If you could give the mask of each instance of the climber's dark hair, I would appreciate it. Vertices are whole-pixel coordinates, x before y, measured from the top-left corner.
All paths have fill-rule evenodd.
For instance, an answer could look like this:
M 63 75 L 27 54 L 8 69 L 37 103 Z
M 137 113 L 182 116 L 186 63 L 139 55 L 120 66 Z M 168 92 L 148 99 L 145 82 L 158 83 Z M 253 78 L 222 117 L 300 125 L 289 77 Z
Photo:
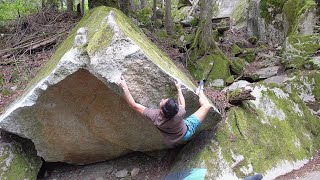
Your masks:
M 172 99 L 170 98 L 162 107 L 162 111 L 163 113 L 165 118 L 170 119 L 174 117 L 178 112 L 179 111 L 179 107 L 176 102 Z

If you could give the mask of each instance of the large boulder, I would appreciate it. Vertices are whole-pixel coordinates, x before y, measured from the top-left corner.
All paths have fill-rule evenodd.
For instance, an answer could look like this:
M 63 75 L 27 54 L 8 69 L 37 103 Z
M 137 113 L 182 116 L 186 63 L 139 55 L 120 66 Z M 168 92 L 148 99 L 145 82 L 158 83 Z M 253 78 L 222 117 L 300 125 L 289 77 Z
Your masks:
M 179 79 L 185 87 L 184 91 L 187 107 L 187 115 L 193 113 L 198 107 L 197 97 L 192 90 L 196 87 L 189 78 L 163 53 L 154 45 L 146 37 L 127 17 L 118 10 L 105 7 L 99 7 L 90 11 L 79 23 L 66 40 L 58 49 L 49 62 L 30 84 L 26 91 L 0 118 L 0 125 L 2 129 L 32 140 L 39 156 L 43 157 L 45 161 L 56 162 L 64 162 L 80 164 L 91 163 L 115 158 L 133 151 L 150 151 L 168 148 L 158 130 L 151 122 L 132 110 L 121 96 L 122 90 L 115 83 L 121 76 L 125 78 L 135 100 L 148 107 L 157 108 L 161 99 L 176 96 L 174 80 Z M 219 121 L 220 115 L 216 109 L 212 109 L 200 129 L 208 128 Z
M 319 93 L 315 87 L 316 80 L 295 77 L 286 80 L 291 80 L 291 86 L 285 84 L 279 85 L 262 83 L 256 84 L 240 81 L 230 86 L 228 90 L 238 91 L 236 89 L 240 88 L 251 89 L 252 95 L 256 97 L 256 100 L 251 100 L 238 107 L 233 107 L 227 114 L 227 118 L 225 122 L 221 122 L 220 126 L 214 131 L 204 131 L 191 142 L 185 146 L 179 154 L 176 162 L 173 167 L 172 172 L 179 172 L 186 169 L 195 168 L 203 168 L 207 169 L 207 173 L 206 177 L 209 179 L 242 179 L 255 173 L 259 173 L 263 174 L 264 179 L 273 179 L 294 169 L 301 167 L 310 160 L 320 147 L 320 119 L 315 115 L 312 112 L 301 99 L 303 90 L 297 91 L 294 89 L 300 89 L 306 81 L 311 82 L 311 87 L 307 88 L 308 93 Z M 303 81 L 300 86 L 296 85 L 299 80 Z

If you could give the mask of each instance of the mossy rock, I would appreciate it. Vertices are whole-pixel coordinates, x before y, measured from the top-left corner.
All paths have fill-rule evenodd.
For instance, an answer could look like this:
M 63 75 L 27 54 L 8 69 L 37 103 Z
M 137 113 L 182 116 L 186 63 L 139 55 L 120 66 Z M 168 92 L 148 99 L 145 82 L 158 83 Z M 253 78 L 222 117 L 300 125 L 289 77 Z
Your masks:
M 0 73 L 0 87 L 4 86 L 4 78 L 2 73 Z
M 9 96 L 10 94 L 10 90 L 6 88 L 3 88 L 1 94 L 4 96 Z
M 248 40 L 251 44 L 256 45 L 258 41 L 258 38 L 254 36 L 251 36 Z
M 227 58 L 218 47 L 210 54 L 204 56 L 198 60 L 194 63 L 189 63 L 188 68 L 193 77 L 198 80 L 205 79 L 210 83 L 216 79 L 221 79 L 225 80 L 230 76 L 229 61 Z
M 312 65 L 312 69 L 319 70 L 320 70 L 320 60 L 319 59 L 315 59 L 315 58 L 311 60 L 310 63 Z
M 286 59 L 285 64 L 287 68 L 292 68 L 299 69 L 303 68 L 305 64 L 310 62 L 309 61 L 311 60 L 311 56 L 315 54 L 320 48 L 320 35 L 306 35 L 302 36 L 296 35 L 292 35 L 287 38 L 287 44 L 286 49 L 284 54 L 285 58 Z
M 195 36 L 194 34 L 187 34 L 184 39 L 186 42 L 186 44 L 192 44 L 193 40 L 194 40 Z
M 231 47 L 231 54 L 234 56 L 236 56 L 242 53 L 243 51 L 237 44 L 233 44 Z
M 234 80 L 234 76 L 231 76 L 227 78 L 226 81 L 227 85 L 232 84 L 233 83 L 235 79 Z
M 199 18 L 198 17 L 194 17 L 191 22 L 191 26 L 194 27 L 198 26 L 199 22 Z
M 283 165 L 291 165 L 287 167 L 293 167 L 298 165 L 302 165 L 310 158 L 315 155 L 316 151 L 320 148 L 320 127 L 319 118 L 311 113 L 309 109 L 303 102 L 296 93 L 289 92 L 283 87 L 272 85 L 262 84 L 256 85 L 246 86 L 253 89 L 253 93 L 257 99 L 253 101 L 249 101 L 240 106 L 232 108 L 227 114 L 227 120 L 221 124 L 215 132 L 205 132 L 200 135 L 181 150 L 171 171 L 177 171 L 197 167 L 207 168 L 206 179 L 242 179 L 257 172 L 261 173 L 265 179 L 273 179 L 280 175 L 279 170 L 283 170 Z M 283 173 L 289 172 L 293 169 L 287 168 Z
M 310 101 L 315 100 L 320 106 L 320 71 L 316 71 L 316 70 L 311 71 L 307 70 L 309 71 L 298 73 L 296 76 L 292 77 L 290 81 L 285 82 L 285 86 L 291 91 L 298 94 L 301 98 L 307 101 Z
M 235 59 L 230 61 L 230 65 L 232 72 L 233 72 L 238 75 L 241 75 L 242 74 L 244 70 L 246 65 L 248 64 L 247 61 L 243 60 L 245 59 L 239 58 L 235 58 Z
M 154 26 L 155 28 L 159 28 L 163 27 L 163 23 L 162 20 L 158 19 L 154 22 Z
M 19 142 L 12 138 L 7 134 L 5 136 L 3 132 L 1 134 L 1 139 L 5 141 L 0 143 L 0 152 L 1 150 L 0 157 L 0 179 L 10 179 L 14 180 L 23 179 L 36 179 L 41 166 L 42 162 L 41 158 L 36 155 L 36 152 L 31 141 L 23 140 L 23 143 Z
M 286 1 L 283 7 L 283 11 L 284 13 L 289 26 L 289 28 L 287 34 L 289 35 L 296 34 L 298 30 L 299 26 L 300 23 L 303 18 L 301 16 L 305 13 L 314 8 L 316 8 L 317 5 L 315 1 L 313 0 L 286 0 Z M 284 0 L 282 0 L 283 3 Z
M 216 41 L 220 40 L 219 39 L 219 34 L 218 30 L 213 30 L 212 35 L 213 33 L 213 39 Z
M 239 55 L 240 58 L 243 58 L 246 62 L 250 63 L 254 61 L 255 61 L 256 55 L 254 52 L 248 51 L 246 51 Z
M 240 0 L 240 1 L 236 7 L 233 11 L 231 15 L 231 19 L 232 17 L 235 24 L 236 25 L 240 25 L 246 21 L 246 16 L 247 10 L 249 6 L 249 4 L 247 0 Z

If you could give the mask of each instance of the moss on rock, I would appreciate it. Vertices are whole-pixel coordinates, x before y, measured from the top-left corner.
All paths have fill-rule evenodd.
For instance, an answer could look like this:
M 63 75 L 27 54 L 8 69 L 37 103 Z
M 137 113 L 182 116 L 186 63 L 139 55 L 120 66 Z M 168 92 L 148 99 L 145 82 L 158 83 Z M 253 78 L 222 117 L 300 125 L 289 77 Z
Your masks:
M 41 158 L 37 156 L 36 155 L 36 151 L 35 153 L 34 147 L 26 146 L 23 147 L 21 144 L 15 141 L 10 140 L 10 142 L 4 143 L 2 142 L 0 145 L 0 179 L 7 179 L 11 180 L 22 179 L 37 179 L 37 176 L 39 171 L 42 164 Z M 3 139 L 3 136 L 0 137 Z
M 233 44 L 231 47 L 231 54 L 234 56 L 238 55 L 244 51 L 236 44 Z
M 287 0 L 283 8 L 283 10 L 286 16 L 286 20 L 288 21 L 289 27 L 287 34 L 290 35 L 293 33 L 296 33 L 299 23 L 301 20 L 301 15 L 305 13 L 308 9 L 315 7 L 316 7 L 316 4 L 314 0 Z
M 244 70 L 246 65 L 248 64 L 244 59 L 240 58 L 237 58 L 231 61 L 230 62 L 231 69 L 235 74 L 240 75 L 242 74 Z
M 229 61 L 227 58 L 218 47 L 214 50 L 208 55 L 203 56 L 202 58 L 198 60 L 194 63 L 190 62 L 188 68 L 191 74 L 198 80 L 202 79 L 206 79 L 209 83 L 216 79 L 221 79 L 226 80 L 230 75 L 229 65 Z
M 231 76 L 227 78 L 226 81 L 226 82 L 228 85 L 233 83 L 235 79 L 234 80 L 234 76 Z
M 240 56 L 239 54 L 239 57 L 244 59 L 246 62 L 250 63 L 254 61 L 255 61 L 256 56 L 254 52 L 248 51 L 243 52 Z
M 284 87 L 273 85 L 269 87 L 266 85 L 255 85 L 253 93 L 257 95 L 257 100 L 245 103 L 241 106 L 232 108 L 228 113 L 226 123 L 221 124 L 215 135 L 208 140 L 204 139 L 201 140 L 208 142 L 185 162 L 184 156 L 179 154 L 178 161 L 174 167 L 175 170 L 193 167 L 202 167 L 208 169 L 207 178 L 230 177 L 226 175 L 232 175 L 241 178 L 257 172 L 261 173 L 265 175 L 270 170 L 283 161 L 294 162 L 312 157 L 320 147 L 320 127 L 319 120 L 308 108 L 298 96 L 296 93 L 288 93 Z M 244 158 L 235 164 L 237 156 Z M 182 152 L 188 152 L 184 148 Z M 189 146 L 189 149 L 194 148 Z
M 288 37 L 287 42 L 286 51 L 284 54 L 286 59 L 285 63 L 287 68 L 294 68 L 299 69 L 303 68 L 305 64 L 309 63 L 311 62 L 308 61 L 313 60 L 309 57 L 316 53 L 317 50 L 320 49 L 320 35 L 305 35 L 301 36 L 297 35 L 292 35 Z

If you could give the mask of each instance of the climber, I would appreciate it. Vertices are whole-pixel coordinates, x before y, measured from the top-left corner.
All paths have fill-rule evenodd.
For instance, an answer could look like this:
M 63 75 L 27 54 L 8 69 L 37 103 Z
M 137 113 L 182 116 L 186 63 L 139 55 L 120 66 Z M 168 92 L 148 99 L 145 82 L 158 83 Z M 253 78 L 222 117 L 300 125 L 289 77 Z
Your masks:
M 179 81 L 175 83 L 177 89 L 178 95 L 178 104 L 171 98 L 166 99 L 162 99 L 159 106 L 159 109 L 155 109 L 147 108 L 140 104 L 135 102 L 129 90 L 125 80 L 121 77 L 117 84 L 123 89 L 124 93 L 124 99 L 126 100 L 130 107 L 140 114 L 151 120 L 154 124 L 160 131 L 164 138 L 166 142 L 169 146 L 173 146 L 185 142 L 190 139 L 195 132 L 197 128 L 204 119 L 208 112 L 211 107 L 212 107 L 208 100 L 204 94 L 203 90 L 204 86 L 204 81 L 200 81 L 199 86 L 196 90 L 196 94 L 199 96 L 199 100 L 200 108 L 194 113 L 185 119 L 184 120 L 185 110 L 185 100 L 181 88 L 181 84 Z

